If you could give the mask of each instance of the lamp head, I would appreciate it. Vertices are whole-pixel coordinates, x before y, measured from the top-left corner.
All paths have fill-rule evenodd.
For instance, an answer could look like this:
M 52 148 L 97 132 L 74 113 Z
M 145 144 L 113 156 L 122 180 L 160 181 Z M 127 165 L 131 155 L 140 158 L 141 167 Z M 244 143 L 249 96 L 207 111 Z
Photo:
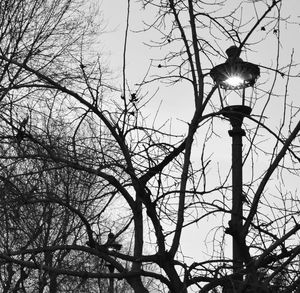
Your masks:
M 243 89 L 254 85 L 256 81 L 260 74 L 260 70 L 258 66 L 249 62 L 245 62 L 239 57 L 240 51 L 239 47 L 232 46 L 225 51 L 228 57 L 225 63 L 218 65 L 211 69 L 210 74 L 215 83 L 222 88 L 232 90 L 239 89 Z

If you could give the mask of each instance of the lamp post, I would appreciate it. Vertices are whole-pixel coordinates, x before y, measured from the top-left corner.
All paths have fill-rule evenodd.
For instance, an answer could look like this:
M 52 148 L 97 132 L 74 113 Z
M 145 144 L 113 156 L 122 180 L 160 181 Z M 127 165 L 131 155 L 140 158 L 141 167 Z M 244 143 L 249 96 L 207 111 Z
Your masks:
M 239 237 L 241 233 L 243 224 L 243 188 L 242 165 L 242 137 L 246 134 L 242 127 L 243 119 L 250 114 L 252 110 L 251 105 L 246 105 L 248 101 L 245 94 L 246 88 L 251 87 L 255 84 L 257 78 L 259 77 L 260 71 L 258 66 L 249 62 L 245 62 L 239 57 L 240 49 L 234 46 L 226 50 L 228 57 L 226 62 L 215 67 L 210 72 L 211 76 L 218 88 L 220 96 L 221 106 L 221 112 L 224 117 L 228 118 L 232 127 L 228 134 L 232 137 L 232 202 L 231 219 L 229 222 L 229 228 L 225 231 L 232 236 L 233 240 L 232 248 L 233 266 L 233 271 L 236 281 L 243 281 L 243 276 L 240 272 L 243 267 L 243 257 L 239 241 Z M 232 105 L 229 104 L 221 94 L 221 89 L 226 90 L 232 90 L 240 93 L 240 103 Z M 223 105 L 226 101 L 226 106 Z

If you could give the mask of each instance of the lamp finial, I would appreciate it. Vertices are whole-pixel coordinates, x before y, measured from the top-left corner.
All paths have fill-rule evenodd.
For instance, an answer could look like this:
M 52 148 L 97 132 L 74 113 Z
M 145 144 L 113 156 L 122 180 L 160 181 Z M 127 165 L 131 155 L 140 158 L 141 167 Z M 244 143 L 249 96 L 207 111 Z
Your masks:
M 227 63 L 236 62 L 240 62 L 244 61 L 239 57 L 241 51 L 240 50 L 237 46 L 234 45 L 230 47 L 226 50 L 226 53 L 228 57 L 227 61 L 226 61 Z

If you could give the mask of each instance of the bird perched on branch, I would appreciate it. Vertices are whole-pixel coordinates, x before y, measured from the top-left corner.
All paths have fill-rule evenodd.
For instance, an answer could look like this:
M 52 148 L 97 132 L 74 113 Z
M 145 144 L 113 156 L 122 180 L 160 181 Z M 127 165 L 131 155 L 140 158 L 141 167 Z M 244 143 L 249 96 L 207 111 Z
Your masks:
M 29 118 L 28 116 L 24 118 L 20 124 L 20 127 L 18 128 L 22 129 L 23 128 L 24 129 L 28 122 Z
M 122 248 L 122 245 L 117 242 L 116 241 L 116 237 L 114 233 L 110 232 L 108 235 L 107 241 L 105 245 L 110 249 L 119 250 Z
M 27 117 L 24 118 L 19 125 L 19 127 L 17 131 L 17 133 L 15 137 L 17 143 L 20 144 L 24 137 L 24 131 L 29 119 L 28 115 Z

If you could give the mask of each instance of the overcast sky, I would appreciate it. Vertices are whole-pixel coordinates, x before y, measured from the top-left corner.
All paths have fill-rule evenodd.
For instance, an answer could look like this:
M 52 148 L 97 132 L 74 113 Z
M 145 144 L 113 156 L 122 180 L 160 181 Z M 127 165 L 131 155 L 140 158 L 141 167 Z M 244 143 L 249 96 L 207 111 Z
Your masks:
M 127 64 L 126 68 L 128 83 L 133 92 L 136 88 L 135 84 L 141 82 L 150 64 L 152 58 L 155 58 L 160 53 L 158 49 L 154 50 L 144 44 L 152 37 L 150 33 L 136 33 L 132 31 L 142 29 L 142 20 L 153 17 L 150 11 L 149 12 L 141 10 L 140 4 L 133 0 L 131 4 L 130 27 L 130 31 L 128 40 L 127 59 Z M 103 35 L 103 45 L 106 51 L 109 55 L 109 62 L 114 71 L 121 79 L 115 81 L 117 86 L 121 87 L 122 58 L 126 17 L 127 1 L 123 0 L 103 0 L 102 7 L 103 15 L 107 33 Z M 193 101 L 191 89 L 187 87 L 183 82 L 175 87 L 167 87 L 161 84 L 155 84 L 149 87 L 150 92 L 154 92 L 159 87 L 160 91 L 158 92 L 153 104 L 149 104 L 150 112 L 157 108 L 161 104 L 160 113 L 162 121 L 170 117 L 177 127 L 186 127 L 182 120 L 189 121 L 190 116 L 193 109 Z M 287 64 L 293 55 L 294 63 L 300 63 L 300 27 L 296 22 L 300 22 L 300 0 L 284 0 L 285 5 L 282 13 L 282 17 L 289 17 L 290 24 L 286 26 L 282 26 L 280 32 L 282 40 L 280 44 L 280 64 Z M 276 34 L 271 34 L 260 44 L 255 45 L 255 50 L 246 54 L 248 61 L 271 68 L 276 64 L 273 57 L 277 47 L 277 39 Z M 220 140 L 215 141 L 216 145 L 215 154 L 219 161 L 223 161 L 230 162 L 230 152 L 231 143 L 227 133 L 229 126 L 222 122 L 224 126 L 219 129 Z M 276 127 L 276 119 L 282 115 L 282 98 L 274 98 L 270 107 L 266 113 L 268 117 L 268 125 Z M 190 253 L 195 258 L 200 257 L 201 252 L 197 241 L 190 241 L 193 231 L 188 231 L 184 235 L 183 245 Z M 300 85 L 299 78 L 294 78 L 290 80 L 290 84 L 288 92 L 290 99 L 294 101 L 294 105 L 300 105 Z M 254 6 L 249 2 L 248 6 L 249 10 L 243 12 L 246 17 L 251 17 L 261 13 L 259 3 Z M 278 92 L 279 96 L 285 92 L 285 79 L 277 81 Z M 262 69 L 262 75 L 259 82 L 263 83 L 271 81 L 269 73 Z M 256 35 L 257 40 L 264 38 L 264 31 L 258 31 Z M 224 45 L 221 40 L 219 45 L 225 51 L 229 44 L 224 41 Z M 297 70 L 292 69 L 292 74 L 298 74 Z M 227 3 L 236 3 L 236 1 L 230 0 Z M 221 59 L 214 62 L 225 62 Z

